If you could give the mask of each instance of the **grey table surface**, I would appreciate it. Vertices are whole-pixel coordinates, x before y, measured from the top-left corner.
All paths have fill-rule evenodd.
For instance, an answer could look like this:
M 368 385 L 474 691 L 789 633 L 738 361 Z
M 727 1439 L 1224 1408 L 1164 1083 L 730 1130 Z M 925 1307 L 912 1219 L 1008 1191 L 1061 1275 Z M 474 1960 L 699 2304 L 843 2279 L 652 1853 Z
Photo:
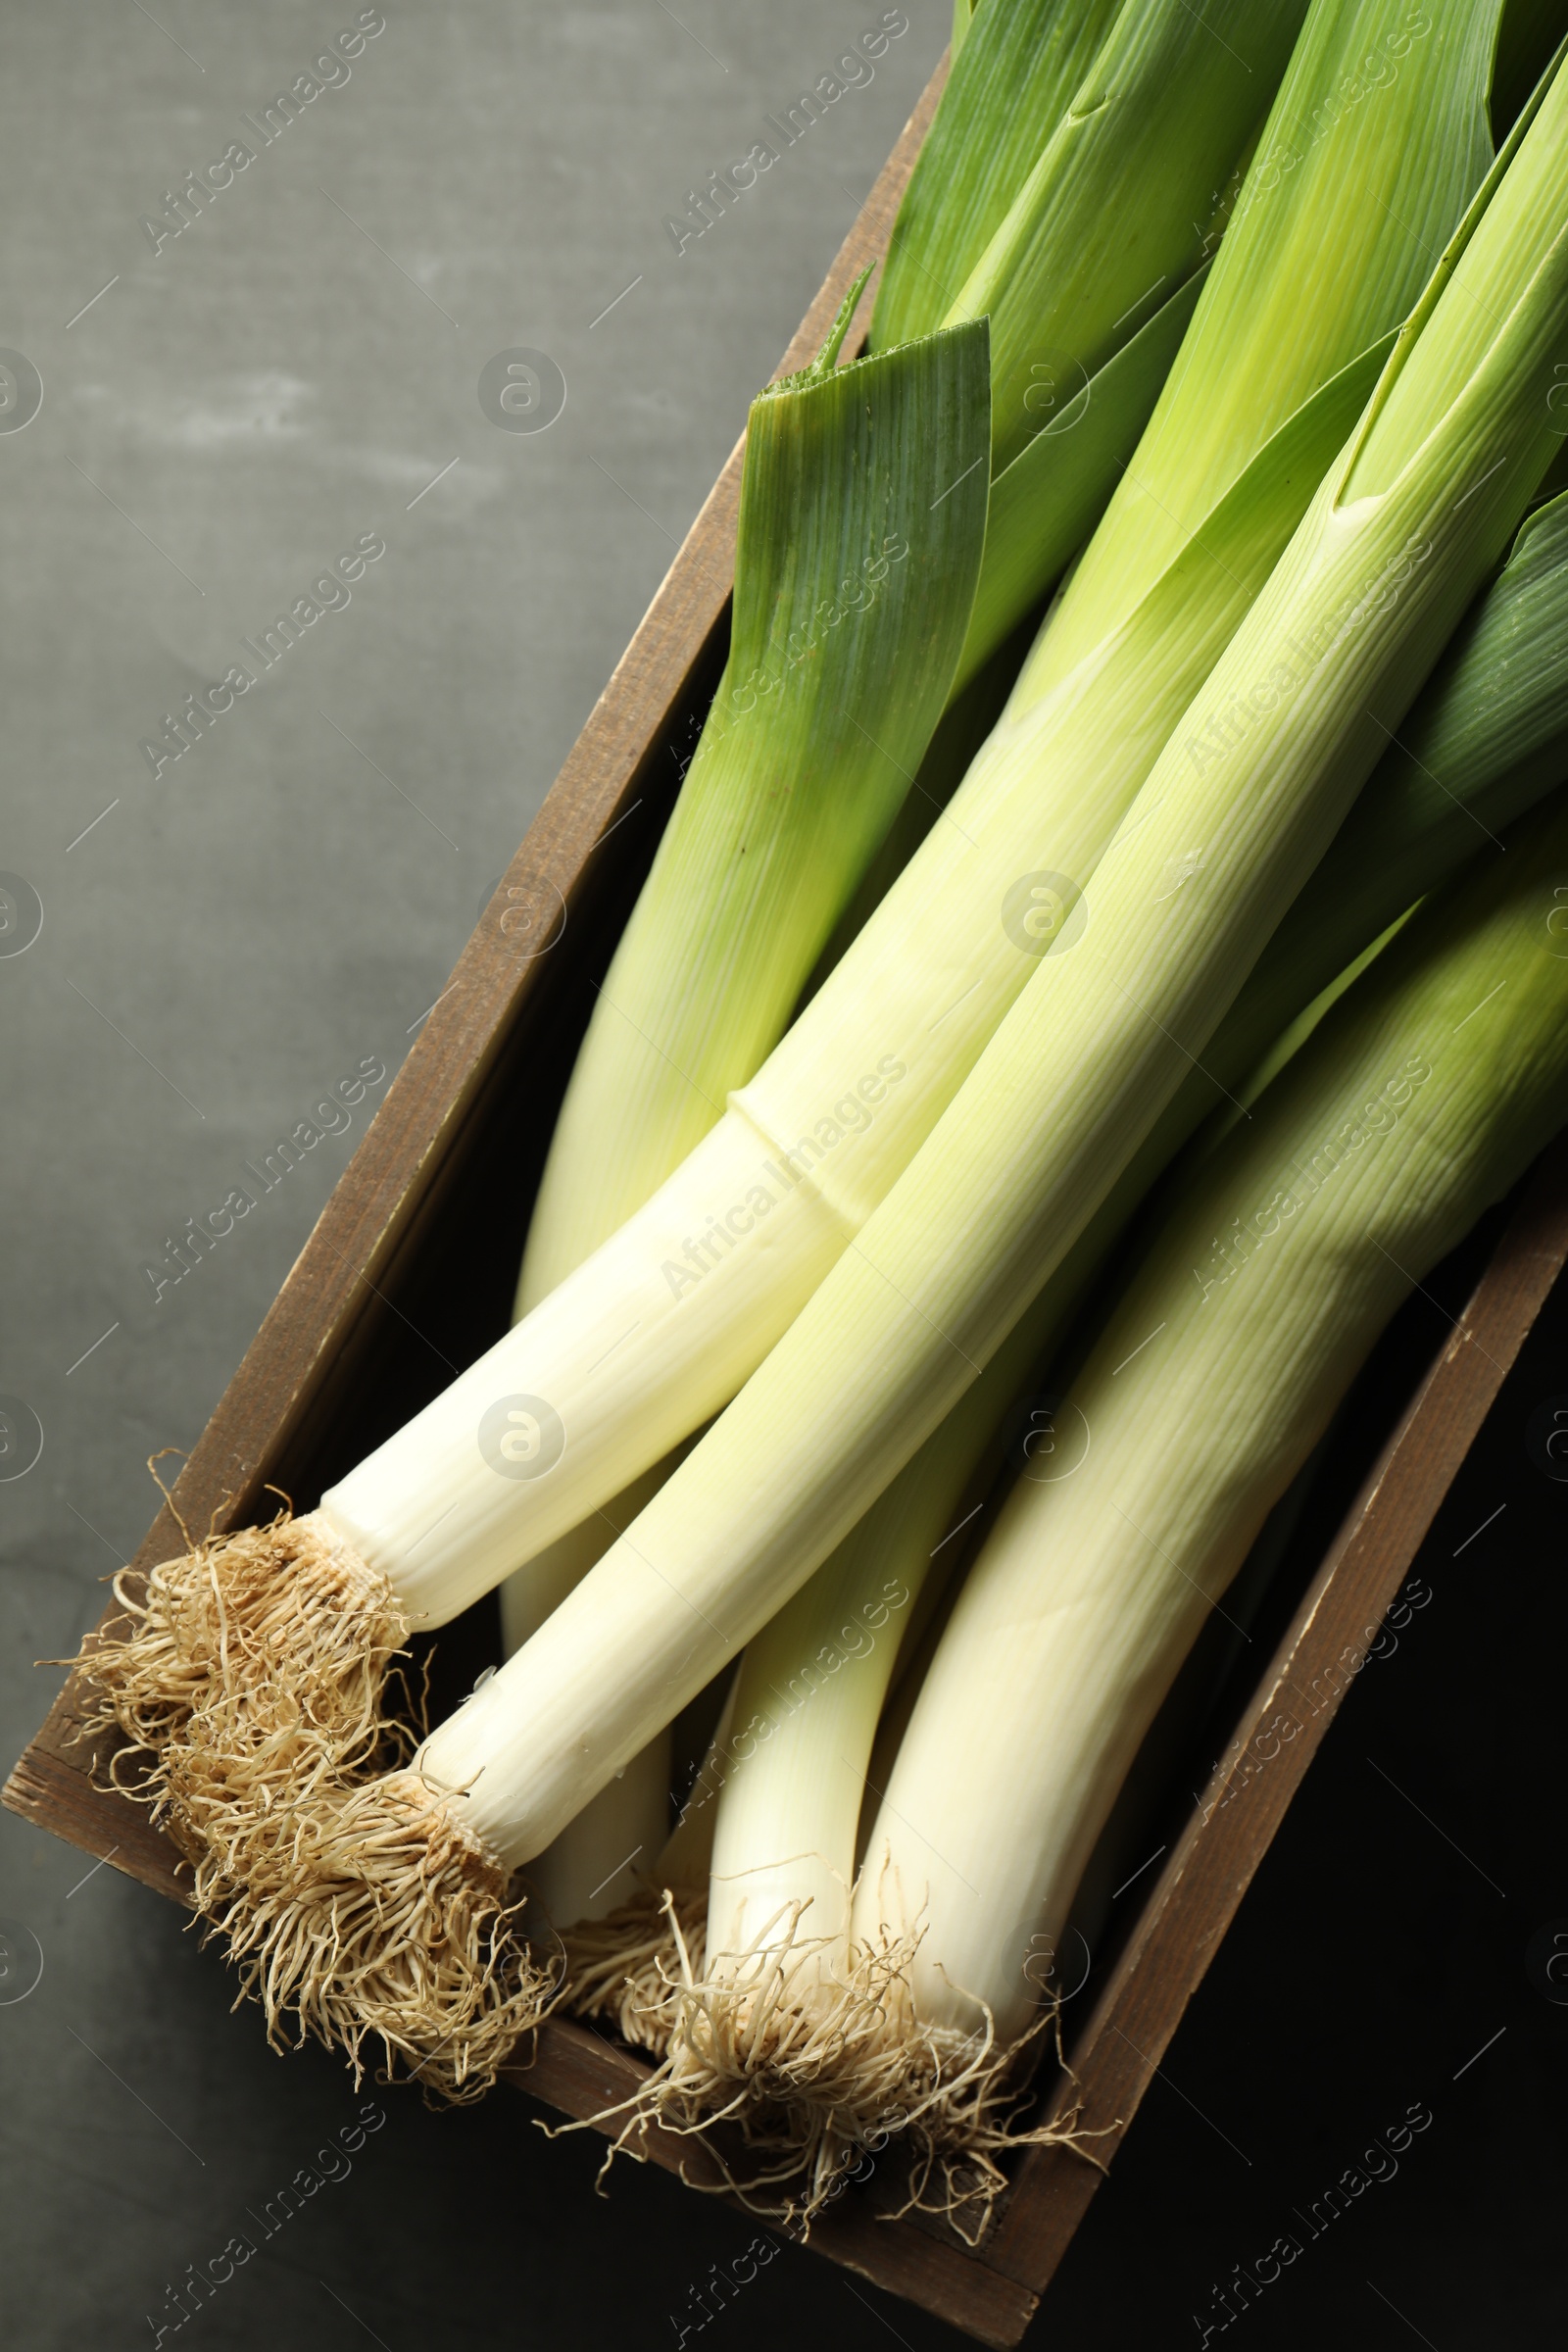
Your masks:
M 150 1515 L 145 1456 L 196 1437 L 313 1223 L 379 1089 L 182 1282 L 159 1288 L 171 1238 L 344 1075 L 397 1067 L 922 87 L 948 33 L 945 0 L 907 0 L 876 69 L 710 230 L 678 250 L 665 218 L 884 14 L 844 0 L 645 0 L 546 10 L 534 0 L 390 0 L 384 12 L 300 0 L 88 0 L 52 10 L 8 0 L 0 12 L 6 283 L 0 322 L 0 558 L 6 718 L 0 858 L 19 913 L 0 944 L 0 1386 L 12 1434 L 0 1465 L 0 1668 L 7 1765 L 46 1709 L 54 1679 L 31 1663 L 73 1649 Z M 180 2311 L 172 2294 L 304 2169 L 321 2184 L 180 2330 L 211 2346 L 680 2342 L 751 2230 L 662 2177 L 627 2165 L 594 2197 L 595 2146 L 545 2140 L 515 2097 L 442 2116 L 390 2092 L 353 2159 L 317 2158 L 367 2097 L 319 2051 L 277 2060 L 174 1912 L 142 1888 L 0 1816 L 0 2213 L 5 2340 L 33 2352 L 164 2341 Z M 1536 2109 L 1543 2065 L 1561 2070 L 1563 2015 L 1528 1984 L 1525 1936 L 1568 1903 L 1520 1852 L 1506 1936 L 1464 1863 L 1509 1878 L 1497 1809 L 1459 1777 L 1429 1808 L 1467 1855 L 1368 1813 L 1360 1733 L 1394 1703 L 1392 1668 L 1324 1761 L 1209 1984 L 1037 2330 L 1073 2347 L 1185 2338 L 1219 2281 L 1412 2097 L 1432 2098 L 1443 2122 L 1419 2184 L 1384 2189 L 1251 2327 L 1257 2342 L 1480 2343 L 1532 2340 L 1549 2291 L 1531 2207 L 1562 2152 Z M 957 2342 L 945 2328 L 787 2247 L 711 2324 L 761 2340 Z M 348 552 L 385 550 L 178 761 L 158 755 L 167 722 Z M 1494 1531 L 1464 1559 L 1524 1567 L 1561 1541 L 1560 1490 L 1530 1482 L 1514 1424 L 1553 1375 L 1543 1357 L 1473 1487 L 1512 1481 L 1520 1556 Z M 519 347 L 549 355 L 566 397 L 544 430 L 504 430 L 481 370 Z M 1412 1666 L 1396 1730 L 1412 1803 L 1447 1765 Z M 1285 2003 L 1303 2023 L 1272 2092 L 1307 2113 L 1283 2137 L 1246 2055 Z M 285 128 L 257 118 L 357 24 L 366 41 Z M 1324 2046 L 1338 2013 L 1317 1997 L 1348 1948 L 1356 1958 L 1358 2047 Z M 181 181 L 237 143 L 252 159 L 174 233 Z M 1470 1953 L 1409 2025 L 1408 1983 L 1434 1993 L 1430 1924 Z M 1478 2138 L 1504 2139 L 1482 2202 L 1462 2190 Z M 1500 2017 L 1513 2043 L 1446 2081 Z M 1522 2326 L 1494 2332 L 1500 2262 Z M 1335 1917 L 1302 1911 L 1303 1870 Z M 1544 1734 L 1514 1743 L 1544 1769 Z

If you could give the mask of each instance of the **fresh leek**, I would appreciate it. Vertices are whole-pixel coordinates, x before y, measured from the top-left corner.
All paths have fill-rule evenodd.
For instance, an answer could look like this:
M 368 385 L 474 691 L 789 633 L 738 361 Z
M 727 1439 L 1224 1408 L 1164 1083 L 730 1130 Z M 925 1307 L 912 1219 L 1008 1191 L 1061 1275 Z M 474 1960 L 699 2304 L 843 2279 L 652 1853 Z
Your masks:
M 906 2003 L 887 2028 L 910 2052 L 905 2103 L 993 2035 L 1005 2051 L 1038 2017 L 1039 1989 L 1027 1973 L 1031 1936 L 1060 1935 L 1080 1875 L 1131 1761 L 1183 1657 L 1394 1309 L 1520 1175 L 1568 1111 L 1568 965 L 1552 928 L 1568 848 L 1568 805 L 1560 796 L 1509 837 L 1507 857 L 1480 862 L 1421 911 L 1338 1005 L 1254 1109 L 1176 1198 L 1069 1393 L 1093 1439 L 1076 1476 L 1053 1485 L 1019 1481 L 970 1574 L 919 1695 L 877 1816 L 854 1917 L 861 1947 L 912 1946 Z
M 871 333 L 873 348 L 891 348 L 939 326 L 1034 166 L 1113 24 L 1122 0 L 1005 0 L 1003 6 L 986 8 L 956 47 L 952 73 L 902 202 L 877 297 Z
M 1480 597 L 1227 1017 L 1127 1175 L 981 1377 L 836 1551 L 746 1650 L 735 1707 L 747 1745 L 721 1755 L 696 1800 L 714 1814 L 711 1902 L 700 1946 L 719 1956 L 700 2001 L 690 1997 L 674 2075 L 692 2107 L 722 2103 L 754 2077 L 767 2092 L 781 2042 L 849 1968 L 849 1893 L 867 1764 L 898 1644 L 889 1611 L 911 1615 L 933 1559 L 949 1561 L 959 1508 L 973 1502 L 977 1467 L 999 1451 L 998 1425 L 1033 1366 L 1037 1397 L 1050 1354 L 1145 1184 L 1227 1083 L 1240 1085 L 1256 1044 L 1317 992 L 1326 960 L 1352 964 L 1402 910 L 1466 865 L 1503 856 L 1497 834 L 1568 771 L 1568 493 L 1523 524 L 1505 568 Z M 621 1913 L 627 1970 L 642 1960 L 640 2034 L 662 2050 L 682 2007 L 680 1953 L 670 1936 L 658 1945 L 646 1902 Z M 1076 1406 L 1065 1405 L 1059 1430 L 1029 1429 L 1030 1474 L 1049 1483 L 1074 1466 L 1083 1427 Z M 764 2035 L 751 2023 L 749 1990 L 764 1964 L 789 1953 L 789 1988 Z M 576 2004 L 624 2005 L 606 1936 L 598 1947 L 596 1977 Z M 655 2002 L 647 1975 L 647 1954 L 662 1951 L 664 1998 Z M 654 1875 L 653 1888 L 692 1892 L 686 1881 Z
M 961 283 L 949 282 L 945 321 L 990 317 L 993 366 L 993 485 L 982 581 L 959 672 L 961 684 L 1054 582 L 1104 508 L 1138 442 L 1186 328 L 1256 136 L 1305 14 L 1305 0 L 1222 0 L 1200 14 L 1181 0 L 1125 0 L 1113 11 L 1057 9 L 1053 29 L 1087 30 L 1092 16 L 1103 34 L 1054 120 L 1041 119 L 1042 148 L 980 249 L 970 248 Z M 1016 165 L 1007 132 L 1030 119 L 1016 89 L 1033 83 L 1050 52 L 1026 9 L 994 12 L 952 82 L 901 212 L 871 332 L 874 346 L 924 311 L 973 218 L 958 198 L 979 157 L 987 190 Z M 921 247 L 935 221 L 937 250 Z

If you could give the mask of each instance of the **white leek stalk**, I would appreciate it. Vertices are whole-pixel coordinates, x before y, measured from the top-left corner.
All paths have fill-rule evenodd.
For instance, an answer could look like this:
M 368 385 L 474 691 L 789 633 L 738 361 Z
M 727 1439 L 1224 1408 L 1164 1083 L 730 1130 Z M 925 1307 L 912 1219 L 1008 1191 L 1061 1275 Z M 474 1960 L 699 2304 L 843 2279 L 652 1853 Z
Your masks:
M 1085 1863 L 1141 1741 L 1193 1641 L 1396 1307 L 1518 1176 L 1568 1112 L 1568 965 L 1550 929 L 1568 844 L 1568 809 L 1559 799 L 1510 835 L 1507 858 L 1479 863 L 1415 917 L 1175 1200 L 1070 1392 L 1093 1436 L 1082 1469 L 1059 1486 L 1017 1485 L 971 1572 L 918 1698 L 876 1822 L 855 1914 L 858 1937 L 920 1931 L 910 1981 L 917 2019 L 961 2038 L 992 2023 L 1004 2043 L 1027 2030 L 1040 1996 L 1025 1975 L 1031 1936 L 1060 1932 Z
M 809 1581 L 746 1648 L 737 1686 L 732 1740 L 702 1797 L 716 1793 L 707 1945 L 716 1955 L 750 1955 L 803 1921 L 814 1969 L 834 1973 L 847 1949 L 856 1829 L 864 1788 L 863 1767 L 907 1625 L 955 1525 L 960 1501 L 997 1440 L 1000 1424 L 1039 1355 L 1046 1337 L 1031 1309 L 945 1421 Z
M 701 1765 L 692 1793 L 631 1900 L 579 1919 L 564 1933 L 565 1975 L 562 1998 L 572 2015 L 609 2018 L 626 2040 L 663 2054 L 672 2018 L 668 1997 L 678 1934 L 689 1966 L 702 1967 L 714 1813 L 705 1794 L 721 1780 L 732 1751 L 732 1729 L 739 1675 L 736 1671 Z M 664 1890 L 657 1901 L 648 1890 Z
M 670 1757 L 668 1727 L 662 1727 L 572 1819 L 532 1862 L 528 1873 L 533 1896 L 556 1930 L 611 1913 L 623 1904 L 640 1878 L 662 1863 L 668 1833 Z M 672 1459 L 646 1472 L 611 1507 L 552 1545 L 501 1588 L 503 1650 L 509 1657 L 527 1641 L 659 1490 L 685 1446 Z

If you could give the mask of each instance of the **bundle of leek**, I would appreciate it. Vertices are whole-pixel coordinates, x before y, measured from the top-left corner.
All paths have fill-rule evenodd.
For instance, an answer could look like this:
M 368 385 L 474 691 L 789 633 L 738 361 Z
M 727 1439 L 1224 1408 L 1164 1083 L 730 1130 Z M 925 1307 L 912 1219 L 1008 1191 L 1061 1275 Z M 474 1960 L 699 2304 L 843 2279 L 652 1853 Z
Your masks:
M 800 2120 L 808 2110 L 830 2130 L 839 2082 L 820 2054 L 845 2055 L 850 2035 L 823 2043 L 823 2004 L 852 2023 L 870 2014 L 849 1963 L 849 1907 L 862 1796 L 882 1704 L 929 1578 L 952 1564 L 952 1545 L 977 1521 L 1011 1405 L 1025 1384 L 1040 1396 L 1056 1340 L 1151 1175 L 1203 1117 L 1218 1089 L 1242 1088 L 1259 1048 L 1422 898 L 1471 861 L 1500 856 L 1496 834 L 1568 774 L 1568 492 L 1523 524 L 1504 570 L 1475 603 L 1428 685 L 1203 1054 L 1102 1210 L 979 1379 L 826 1563 L 747 1648 L 727 1735 L 700 1777 L 691 1802 L 713 1834 L 700 1844 L 691 1828 L 661 1859 L 645 1895 L 569 1940 L 572 2008 L 613 2017 L 627 2034 L 662 2052 L 680 2028 L 666 2082 L 692 2117 L 755 2088 L 766 2129 L 789 2112 L 802 2149 L 811 2138 Z M 770 2033 L 756 2033 L 747 1997 L 767 1953 L 775 1969 Z M 747 1957 L 708 1973 L 704 1951 Z M 655 1915 L 667 1904 L 671 1926 L 662 1937 Z
M 255 1702 L 249 1690 L 196 1711 L 165 1755 L 171 1787 L 206 1850 L 197 1878 L 273 2012 L 354 2044 L 393 2016 L 404 2049 L 454 2039 L 481 2080 L 527 2001 L 473 2024 L 474 1981 L 489 1984 L 505 1866 L 525 1860 L 801 1587 L 983 1368 L 1088 1222 L 1204 1046 L 1482 580 L 1502 552 L 1557 444 L 1548 397 L 1568 335 L 1568 91 L 1559 79 L 1510 143 L 1417 308 L 1349 444 L 1331 467 L 1272 577 L 1152 771 L 1095 885 L 1094 920 L 1043 957 L 926 1143 L 745 1389 L 648 1508 L 525 1647 L 421 1748 L 415 1770 L 360 1785 L 309 1786 L 279 1819 L 245 1802 L 224 1713 Z M 463 1523 L 453 1583 L 474 1575 L 506 1515 L 466 1471 L 484 1375 L 469 1375 L 413 1426 L 464 1466 L 443 1499 L 392 1446 L 334 1491 L 333 1516 L 374 1559 L 375 1534 L 440 1506 Z M 551 1437 L 548 1418 L 534 1414 L 532 1467 Z M 724 1258 L 703 1279 L 726 1289 Z
M 1555 445 L 1546 396 L 1568 327 L 1568 95 L 1558 84 L 1467 222 L 1356 432 L 1181 738 L 1159 760 L 1147 791 L 1150 809 L 1102 867 L 1093 924 L 1070 952 L 1047 957 L 934 1137 L 758 1374 L 640 1518 L 528 1645 L 421 1750 L 419 1795 L 446 1825 L 461 1820 L 496 1856 L 522 1858 L 766 1620 L 834 1546 L 998 1348 L 1169 1101 L 1372 763 L 1380 730 L 1397 722 L 1476 586 L 1503 547 Z M 1246 696 L 1250 722 L 1198 760 L 1186 738 Z M 347 1848 L 323 1832 L 322 1857 L 341 1869 Z M 360 1791 L 355 1827 L 374 1817 L 375 1795 Z M 314 1900 L 301 1873 L 293 1890 L 302 1913 Z
M 1378 340 L 1403 316 L 1485 164 L 1485 95 L 1500 0 L 1463 0 L 1444 39 L 1417 42 L 1373 110 L 1344 111 L 1283 179 L 1273 134 L 1325 100 L 1386 17 L 1379 0 L 1316 1 L 1139 460 L 1045 628 L 1002 725 L 921 850 L 759 1073 L 649 1202 L 442 1396 L 331 1490 L 309 1519 L 245 1535 L 154 1577 L 146 1637 L 93 1660 L 126 1724 L 153 1744 L 214 1682 L 214 1649 L 182 1639 L 171 1595 L 221 1580 L 225 1612 L 307 1695 L 327 1670 L 363 1679 L 400 1622 L 437 1626 L 612 1499 L 726 1403 L 789 1327 L 937 1127 L 1003 1017 L 1050 966 L 1052 906 L 1076 937 L 1083 885 L 1285 545 L 1374 378 Z M 159 1704 L 137 1708 L 137 1675 L 152 1683 Z

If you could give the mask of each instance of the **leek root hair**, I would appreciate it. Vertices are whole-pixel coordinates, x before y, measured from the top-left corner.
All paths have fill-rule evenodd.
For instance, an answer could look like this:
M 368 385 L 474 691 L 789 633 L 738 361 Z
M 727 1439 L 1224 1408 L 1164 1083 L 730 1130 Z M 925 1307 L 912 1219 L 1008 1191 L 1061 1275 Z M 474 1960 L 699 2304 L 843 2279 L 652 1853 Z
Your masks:
M 466 2103 L 487 2091 L 521 2036 L 541 2021 L 554 1996 L 558 1971 L 541 1971 L 514 1931 L 520 1902 L 511 1899 L 507 1873 L 415 1773 L 398 1772 L 358 1787 L 319 1789 L 313 1801 L 277 1810 L 262 1823 L 246 1815 L 226 1838 L 219 1808 L 209 1807 L 203 1820 L 208 1839 L 196 1858 L 196 1900 L 239 1970 L 243 1992 L 261 2001 L 273 2047 L 301 2046 L 312 2037 L 346 2053 L 360 2079 L 368 2046 L 381 2045 L 388 2077 L 404 2071 L 433 2096 Z M 170 1779 L 178 1785 L 182 1740 L 169 1751 Z
M 601 1920 L 585 1920 L 564 1934 L 567 1976 L 564 2004 L 571 2015 L 609 2022 L 629 2044 L 665 2056 L 676 2018 L 682 1952 L 691 1973 L 700 1978 L 703 1973 L 708 1903 L 707 1890 L 658 1894 L 650 1884 L 631 1900 Z
M 368 1568 L 320 1516 L 282 1516 L 267 1527 L 213 1539 L 151 1572 L 143 1598 L 115 1586 L 133 1630 L 83 1656 L 98 1701 L 89 1728 L 118 1728 L 134 1741 L 110 1767 L 117 1786 L 150 1803 L 193 1867 L 195 1905 L 239 1969 L 242 1990 L 261 2001 L 274 2047 L 316 2038 L 346 2053 L 360 2076 L 368 2044 L 437 2096 L 464 2102 L 483 2093 L 521 2035 L 540 2020 L 556 1989 L 560 1965 L 541 1967 L 518 1939 L 507 1871 L 405 1764 L 416 1736 L 394 1703 L 405 1696 L 394 1664 L 410 1628 L 384 1577 Z
M 387 1743 L 387 1670 L 408 1635 L 409 1625 L 384 1575 L 367 1565 L 320 1512 L 295 1518 L 286 1509 L 267 1526 L 212 1536 L 140 1577 L 122 1569 L 112 1586 L 124 1616 L 104 1635 L 89 1638 L 74 1664 L 90 1687 L 83 1736 L 117 1730 L 133 1744 L 114 1757 L 110 1774 L 120 1791 L 167 1808 L 167 1785 L 157 1760 L 199 1710 L 220 1709 L 233 1736 L 251 1747 L 268 1739 L 290 1714 L 313 1740 L 325 1742 L 343 1770 L 367 1762 Z
M 513 2045 L 548 2009 L 561 1969 L 541 1969 L 517 1938 L 506 1869 L 462 1824 L 453 1806 L 403 1766 L 415 1736 L 389 1705 L 401 1684 L 391 1666 L 410 1628 L 385 1579 L 367 1567 L 319 1516 L 278 1518 L 270 1526 L 218 1537 L 152 1571 L 143 1600 L 119 1588 L 132 1631 L 82 1659 L 100 1696 L 93 1727 L 117 1727 L 140 1744 L 116 1756 L 116 1785 L 149 1802 L 195 1870 L 195 1905 L 237 1966 L 243 1994 L 259 1999 L 275 2049 L 315 2038 L 347 2053 L 357 2078 L 377 2043 L 389 2072 L 410 2072 L 431 2095 L 468 2101 L 489 2088 Z
M 920 1932 L 857 1944 L 843 1967 L 841 1939 L 805 1931 L 806 1903 L 787 1904 L 744 1952 L 705 1955 L 700 1943 L 688 1943 L 670 1897 L 664 1911 L 675 1971 L 662 1951 L 654 1965 L 669 1980 L 656 2010 L 667 2044 L 662 2062 L 630 2102 L 612 2155 L 652 2121 L 670 2132 L 709 2134 L 715 2124 L 735 2126 L 756 2162 L 737 2177 L 710 2138 L 726 2189 L 807 2234 L 815 2218 L 891 2144 L 908 2162 L 902 2211 L 939 2212 L 969 2243 L 978 2243 L 994 2200 L 1007 2181 L 999 2158 L 1028 2144 L 1081 2144 L 1076 2106 L 1053 2124 L 1025 2128 L 1018 2121 L 1033 2044 L 1054 2023 L 1049 2013 L 1025 2040 L 1000 2050 L 989 2021 L 973 2035 L 931 2030 L 913 2017 L 906 1987 Z

